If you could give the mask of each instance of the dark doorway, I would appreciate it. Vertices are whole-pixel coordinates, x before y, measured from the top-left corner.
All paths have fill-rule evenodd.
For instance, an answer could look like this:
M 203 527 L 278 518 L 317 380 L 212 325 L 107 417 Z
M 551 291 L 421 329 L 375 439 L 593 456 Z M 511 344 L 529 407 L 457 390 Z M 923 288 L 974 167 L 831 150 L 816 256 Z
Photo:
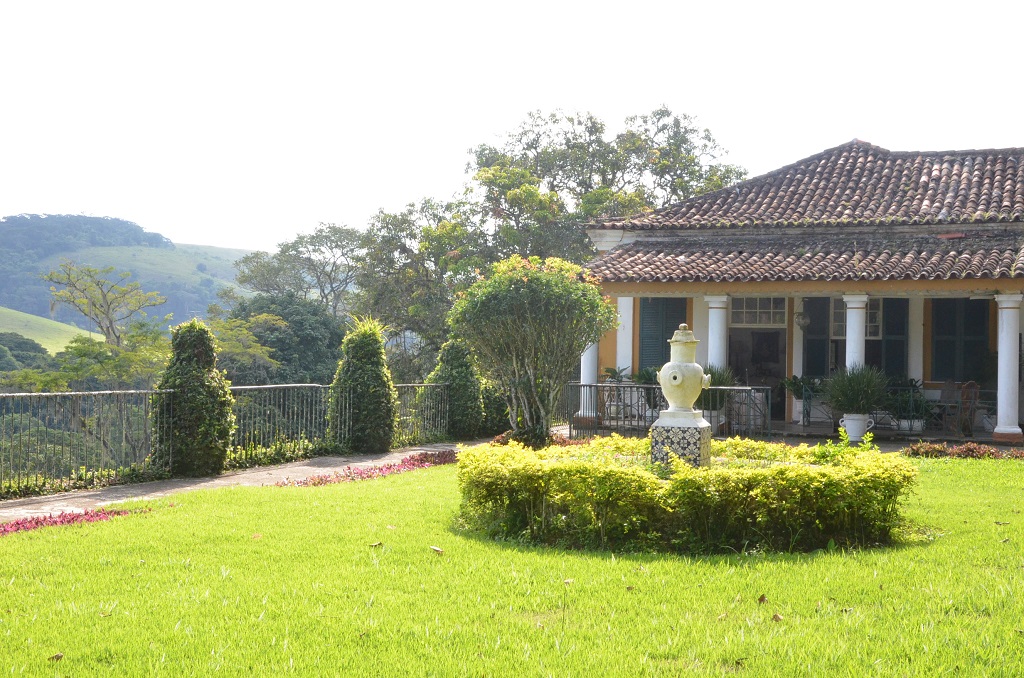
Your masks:
M 785 392 L 780 382 L 786 377 L 786 330 L 782 328 L 731 328 L 729 336 L 729 364 L 739 384 L 751 386 L 768 386 L 772 388 L 771 418 L 775 420 L 782 420 L 785 416 Z

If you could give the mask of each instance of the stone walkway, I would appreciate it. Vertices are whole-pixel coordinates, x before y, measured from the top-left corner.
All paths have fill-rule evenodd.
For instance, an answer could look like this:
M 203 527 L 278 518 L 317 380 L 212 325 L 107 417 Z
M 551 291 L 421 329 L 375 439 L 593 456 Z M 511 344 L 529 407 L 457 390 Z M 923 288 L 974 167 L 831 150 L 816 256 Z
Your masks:
M 311 476 L 330 474 L 347 466 L 364 467 L 394 463 L 416 452 L 452 449 L 455 443 L 438 443 L 399 449 L 385 455 L 323 456 L 301 461 L 229 472 L 216 477 L 189 479 L 175 479 L 108 487 L 95 490 L 81 490 L 27 498 L 0 501 L 0 523 L 29 517 L 50 515 L 65 512 L 79 512 L 130 499 L 153 499 L 184 491 L 232 486 L 272 486 L 281 481 L 303 479 Z M 903 447 L 906 443 L 880 442 L 883 451 L 894 451 Z M 804 442 L 815 444 L 818 439 L 799 437 L 784 439 L 789 445 Z M 471 445 L 488 441 L 479 440 L 462 444 Z
M 311 476 L 330 474 L 349 466 L 358 467 L 377 466 L 398 461 L 417 452 L 453 449 L 455 443 L 439 443 L 398 449 L 384 455 L 325 456 L 283 464 L 228 472 L 216 477 L 189 479 L 175 479 L 107 487 L 95 490 L 81 490 L 48 495 L 0 501 L 0 523 L 24 518 L 69 512 L 82 512 L 116 502 L 132 499 L 153 499 L 184 491 L 232 486 L 274 486 L 278 481 L 303 479 Z

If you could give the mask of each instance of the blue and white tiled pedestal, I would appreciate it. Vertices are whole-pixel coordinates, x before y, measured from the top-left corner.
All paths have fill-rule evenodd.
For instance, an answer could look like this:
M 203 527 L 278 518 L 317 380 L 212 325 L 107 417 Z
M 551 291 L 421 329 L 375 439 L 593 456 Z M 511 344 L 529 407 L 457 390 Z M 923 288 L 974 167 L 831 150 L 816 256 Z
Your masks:
M 701 411 L 675 411 L 671 409 L 661 411 L 658 419 L 651 427 L 651 448 L 653 461 L 667 463 L 671 454 L 697 467 L 709 465 L 710 459 L 710 446 L 712 435 L 711 426 L 703 417 Z

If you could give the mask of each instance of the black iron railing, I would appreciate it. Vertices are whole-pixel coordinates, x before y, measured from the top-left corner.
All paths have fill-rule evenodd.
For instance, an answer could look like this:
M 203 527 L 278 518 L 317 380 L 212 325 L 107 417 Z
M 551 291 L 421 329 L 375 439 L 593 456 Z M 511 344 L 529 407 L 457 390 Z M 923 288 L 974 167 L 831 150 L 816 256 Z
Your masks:
M 170 434 L 171 391 L 108 391 L 31 394 L 0 394 L 0 496 L 14 496 L 26 490 L 75 488 L 119 482 L 155 468 L 153 453 L 160 447 L 167 453 L 159 456 L 168 464 L 176 445 Z M 295 385 L 232 387 L 236 424 L 231 443 L 234 456 L 242 460 L 274 445 L 301 443 L 317 447 L 326 442 L 338 443 L 330 449 L 344 449 L 351 435 L 352 397 L 344 396 L 335 401 L 335 441 L 326 441 L 329 386 L 303 384 Z M 397 384 L 399 410 L 393 446 L 400 447 L 441 440 L 447 435 L 448 389 L 446 384 Z
M 586 437 L 613 432 L 629 436 L 645 436 L 658 416 L 659 411 L 668 407 L 661 390 L 660 386 L 623 383 L 581 384 L 573 383 L 566 387 L 566 402 L 570 411 L 569 422 L 570 437 Z M 695 407 L 702 410 L 704 418 L 711 424 L 714 436 L 742 435 L 750 437 L 771 437 L 771 387 L 712 387 L 704 390 Z
M 0 495 L 9 496 L 25 488 L 51 487 L 55 489 L 88 486 L 98 481 L 113 482 L 146 469 L 151 462 L 151 454 L 158 445 L 171 445 L 169 429 L 153 426 L 152 420 L 169 421 L 170 406 L 166 391 L 106 391 L 56 393 L 0 394 Z

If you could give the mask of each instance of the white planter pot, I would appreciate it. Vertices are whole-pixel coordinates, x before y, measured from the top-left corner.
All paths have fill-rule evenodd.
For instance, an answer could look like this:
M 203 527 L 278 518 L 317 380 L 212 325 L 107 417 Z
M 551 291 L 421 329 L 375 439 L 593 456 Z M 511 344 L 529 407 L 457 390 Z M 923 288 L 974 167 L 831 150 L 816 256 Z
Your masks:
M 793 412 L 792 423 L 797 424 L 801 424 L 805 423 L 803 420 L 803 399 L 793 399 Z
M 866 432 L 874 426 L 874 421 L 868 414 L 844 414 L 844 418 L 840 419 L 839 425 L 845 429 L 849 439 L 852 442 L 861 442 Z
M 897 430 L 901 432 L 916 433 L 923 432 L 925 423 L 924 419 L 897 419 L 896 424 Z

